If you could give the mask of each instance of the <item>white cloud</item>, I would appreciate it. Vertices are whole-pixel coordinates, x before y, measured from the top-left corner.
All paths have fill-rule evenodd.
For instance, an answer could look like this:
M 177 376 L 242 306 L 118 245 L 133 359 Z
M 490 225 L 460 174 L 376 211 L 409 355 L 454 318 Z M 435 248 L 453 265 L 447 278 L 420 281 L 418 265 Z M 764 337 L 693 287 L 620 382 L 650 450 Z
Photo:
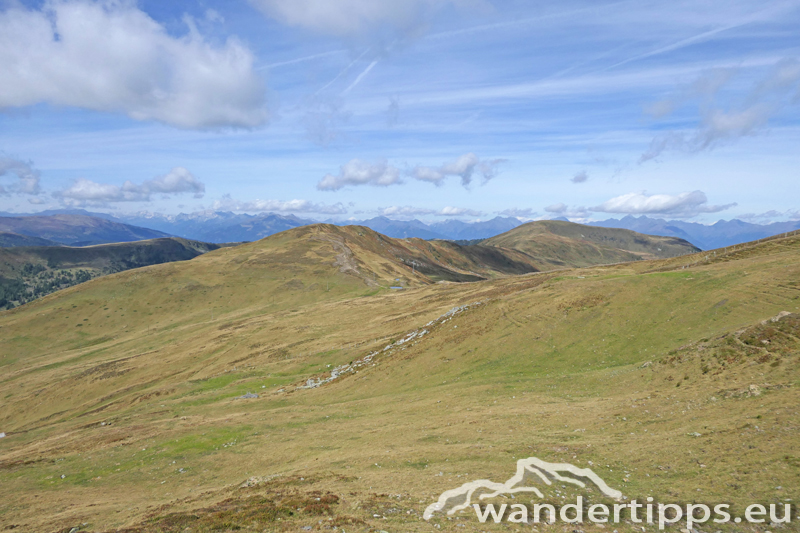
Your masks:
M 791 221 L 795 221 L 800 220 L 800 210 L 796 209 L 789 209 L 791 210 L 783 211 L 771 210 L 761 213 L 748 213 L 736 216 L 738 217 L 735 218 L 753 223 L 764 224 L 768 224 L 773 222 L 786 220 Z
M 544 210 L 550 213 L 560 214 L 565 212 L 568 208 L 567 204 L 562 203 L 553 204 L 545 207 Z
M 477 155 L 471 152 L 461 156 L 453 161 L 436 168 L 425 166 L 417 166 L 412 170 L 411 175 L 417 180 L 430 182 L 440 186 L 448 176 L 457 176 L 461 178 L 462 185 L 467 187 L 471 184 L 473 176 L 476 171 L 482 175 L 484 182 L 489 180 L 496 176 L 498 171 L 498 166 L 506 160 L 502 159 L 496 159 L 485 161 L 481 161 Z
M 718 144 L 734 141 L 742 137 L 756 135 L 763 131 L 770 121 L 787 107 L 800 102 L 800 61 L 792 57 L 776 62 L 765 77 L 758 81 L 741 104 L 724 109 L 716 101 L 719 93 L 734 77 L 738 70 L 729 68 L 714 69 L 703 73 L 696 81 L 673 96 L 650 106 L 647 110 L 653 116 L 660 117 L 670 114 L 683 105 L 698 100 L 699 122 L 694 131 L 670 131 L 655 137 L 648 148 L 640 157 L 639 164 L 659 156 L 667 150 L 692 153 L 714 148 Z
M 484 214 L 482 212 L 475 210 L 466 208 L 462 208 L 447 206 L 440 211 L 437 215 L 440 216 L 481 216 Z
M 697 98 L 704 102 L 711 102 L 720 90 L 731 81 L 739 70 L 735 68 L 713 68 L 702 72 L 696 80 L 687 86 L 680 89 L 676 93 L 665 99 L 646 106 L 645 111 L 657 119 L 672 113 L 681 106 Z
M 590 210 L 582 206 L 575 206 L 571 207 L 563 203 L 556 203 L 545 207 L 544 210 L 552 215 L 552 216 L 568 218 L 569 220 L 581 222 L 587 220 L 592 214 Z
M 538 216 L 540 214 L 531 208 L 509 208 L 504 210 L 497 212 L 497 214 L 505 216 L 514 217 L 522 219 L 530 219 Z
M 193 193 L 194 198 L 202 198 L 205 191 L 205 185 L 199 181 L 186 169 L 182 167 L 175 167 L 168 174 L 144 182 L 139 188 L 150 193 L 157 193 L 172 194 L 188 192 Z
M 734 203 L 723 205 L 708 205 L 707 196 L 701 191 L 696 191 L 681 193 L 677 195 L 659 194 L 649 195 L 644 192 L 630 193 L 613 198 L 596 207 L 592 207 L 591 211 L 608 213 L 629 214 L 663 214 L 678 217 L 690 218 L 702 213 L 716 213 L 738 205 Z
M 393 216 L 408 217 L 417 216 L 432 215 L 436 213 L 436 210 L 409 206 L 390 206 L 390 207 L 378 209 L 381 216 Z
M 573 183 L 583 183 L 587 181 L 588 179 L 588 174 L 586 170 L 581 170 L 573 176 L 570 181 Z
M 365 185 L 386 186 L 402 183 L 401 176 L 401 171 L 384 160 L 373 164 L 359 159 L 353 159 L 341 167 L 338 175 L 327 174 L 317 183 L 317 189 L 335 191 L 347 186 Z M 498 171 L 497 167 L 506 160 L 498 159 L 482 161 L 473 153 L 467 153 L 453 161 L 436 168 L 423 166 L 417 166 L 407 173 L 416 180 L 431 182 L 438 186 L 442 185 L 445 179 L 450 176 L 459 176 L 463 186 L 468 187 L 472 181 L 473 175 L 477 172 L 482 176 L 485 182 L 495 177 Z
M 334 191 L 350 185 L 362 185 L 387 186 L 400 183 L 400 170 L 390 165 L 385 161 L 381 161 L 373 164 L 357 159 L 353 159 L 340 167 L 340 173 L 336 176 L 329 174 L 322 178 L 317 185 L 317 189 Z
M 314 97 L 306 104 L 307 108 L 303 120 L 308 139 L 322 147 L 344 138 L 342 127 L 350 120 L 352 113 L 346 110 L 341 100 L 333 98 Z
M 250 3 L 267 15 L 285 24 L 306 29 L 318 33 L 344 38 L 350 41 L 357 40 L 375 40 L 385 43 L 421 34 L 425 29 L 432 17 L 440 10 L 448 5 L 465 8 L 481 6 L 485 8 L 486 2 L 479 0 L 396 0 L 388 1 L 366 0 L 250 0 Z
M 317 203 L 306 200 L 296 199 L 287 201 L 273 200 L 262 200 L 258 199 L 244 202 L 232 199 L 229 195 L 224 195 L 222 199 L 214 202 L 212 210 L 216 211 L 221 210 L 246 212 L 307 213 L 332 214 L 346 214 L 347 210 L 342 203 L 337 203 L 332 205 Z
M 168 195 L 186 193 L 193 193 L 194 198 L 201 198 L 205 191 L 205 185 L 199 181 L 186 169 L 182 167 L 175 167 L 168 174 L 144 181 L 140 186 L 126 180 L 122 186 L 95 182 L 84 178 L 79 178 L 67 189 L 55 192 L 53 196 L 60 199 L 64 204 L 74 206 L 102 206 L 108 203 L 125 202 L 150 202 L 153 194 L 159 194 Z
M 246 46 L 232 38 L 221 44 L 213 44 L 203 37 L 192 20 L 185 16 L 188 32 L 182 37 L 172 37 L 164 27 L 137 8 L 133 2 L 108 0 L 96 2 L 85 0 L 46 1 L 41 10 L 24 8 L 15 3 L 0 14 L 0 107 L 20 107 L 43 103 L 80 107 L 99 111 L 123 113 L 136 120 L 156 120 L 176 127 L 195 129 L 236 127 L 249 128 L 264 124 L 268 118 L 264 82 L 253 70 L 254 56 Z
M 0 178 L 7 175 L 15 175 L 18 180 L 7 189 L 0 185 L 0 195 L 12 193 L 16 193 L 32 195 L 37 195 L 41 192 L 40 183 L 40 172 L 32 167 L 30 163 L 11 158 L 6 158 L 0 157 Z
M 472 209 L 448 206 L 438 210 L 434 209 L 408 206 L 390 206 L 390 207 L 379 209 L 379 213 L 384 216 L 392 216 L 407 217 L 431 215 L 434 216 L 482 216 L 483 212 Z

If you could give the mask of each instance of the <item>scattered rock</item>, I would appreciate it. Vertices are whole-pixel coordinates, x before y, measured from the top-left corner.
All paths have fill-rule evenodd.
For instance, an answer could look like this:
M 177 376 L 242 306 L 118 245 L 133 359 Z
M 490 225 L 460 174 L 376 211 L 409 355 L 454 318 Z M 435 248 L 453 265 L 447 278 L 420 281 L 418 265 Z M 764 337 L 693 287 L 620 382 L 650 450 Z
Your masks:
M 281 474 L 273 474 L 275 475 L 263 476 L 253 476 L 249 478 L 238 486 L 241 488 L 253 487 L 272 480 L 281 476 Z
M 0 432 L 0 438 L 3 438 L 7 435 L 4 432 Z
M 456 315 L 470 309 L 485 303 L 485 302 L 478 301 L 473 303 L 452 308 L 446 313 L 424 325 L 422 329 L 414 330 L 399 340 L 393 341 L 383 348 L 372 352 L 362 358 L 347 364 L 341 365 L 333 369 L 328 377 L 309 378 L 304 385 L 297 386 L 296 390 L 316 388 L 328 383 L 346 374 L 357 373 L 360 368 L 368 366 L 374 366 L 378 363 L 373 362 L 373 359 L 380 354 L 392 355 L 392 351 L 404 344 L 412 342 L 416 343 L 429 333 L 432 326 L 444 324 L 450 320 Z M 284 392 L 283 388 L 277 392 Z
M 700 437 L 703 435 L 697 432 L 687 433 L 688 436 L 696 437 Z
M 768 322 L 772 322 L 774 323 L 780 321 L 783 317 L 791 315 L 792 313 L 787 311 L 783 311 L 771 318 L 763 321 L 760 323 L 765 326 Z
M 254 393 L 247 392 L 247 393 L 241 396 L 235 398 L 238 399 L 252 399 L 259 398 L 259 395 Z

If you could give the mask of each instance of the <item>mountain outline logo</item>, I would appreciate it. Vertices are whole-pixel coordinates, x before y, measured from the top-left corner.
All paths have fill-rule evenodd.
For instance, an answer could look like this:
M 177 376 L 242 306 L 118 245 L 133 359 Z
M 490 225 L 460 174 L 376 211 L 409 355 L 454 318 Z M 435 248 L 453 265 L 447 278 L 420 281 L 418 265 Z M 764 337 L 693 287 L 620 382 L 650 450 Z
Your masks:
M 588 468 L 581 468 L 568 463 L 550 463 L 535 457 L 517 460 L 516 474 L 502 484 L 484 479 L 466 483 L 457 488 L 448 490 L 442 493 L 436 502 L 428 506 L 423 513 L 424 520 L 430 520 L 436 512 L 445 512 L 449 515 L 469 507 L 477 493 L 477 499 L 493 498 L 500 495 L 524 492 L 532 493 L 540 498 L 544 498 L 542 491 L 528 481 L 533 480 L 549 485 L 555 481 L 572 484 L 585 489 L 588 482 L 596 487 L 605 495 L 616 500 L 624 499 L 622 492 L 608 486 L 598 475 Z

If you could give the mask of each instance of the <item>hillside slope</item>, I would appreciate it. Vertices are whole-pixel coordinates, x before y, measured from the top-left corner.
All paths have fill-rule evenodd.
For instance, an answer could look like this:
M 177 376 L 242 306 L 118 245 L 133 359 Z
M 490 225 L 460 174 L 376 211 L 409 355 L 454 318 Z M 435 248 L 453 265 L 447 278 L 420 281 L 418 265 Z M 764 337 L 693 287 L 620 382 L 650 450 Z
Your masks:
M 103 277 L 0 314 L 1 366 L 0 438 L 0 517 L 21 531 L 62 530 L 152 532 L 319 529 L 328 526 L 354 531 L 432 531 L 419 515 L 442 492 L 474 479 L 507 480 L 517 459 L 531 456 L 590 468 L 629 498 L 688 501 L 728 502 L 740 513 L 744 504 L 796 498 L 800 479 L 796 449 L 800 338 L 800 237 L 792 236 L 730 250 L 612 266 L 504 277 L 475 283 L 435 284 L 385 253 L 386 249 L 414 250 L 363 229 L 319 226 L 289 231 L 255 243 L 212 251 L 192 261 L 153 266 Z M 506 525 L 477 524 L 473 513 L 432 519 L 441 531 L 505 530 Z M 572 493 L 557 485 L 546 490 L 545 501 L 559 502 Z M 387 291 L 399 272 L 411 290 Z
M 20 305 L 53 292 L 103 275 L 155 264 L 188 260 L 222 246 L 217 244 L 211 244 L 177 238 L 162 238 L 153 240 L 82 247 L 54 246 L 0 248 L 0 309 Z
M 50 241 L 50 240 L 7 232 L 0 232 L 0 248 L 24 246 L 55 246 L 59 244 L 54 241 Z
M 500 235 L 481 241 L 482 245 L 503 247 L 521 251 L 536 259 L 543 265 L 548 265 L 552 268 L 567 267 L 579 267 L 647 259 L 666 258 L 696 252 L 700 249 L 683 239 L 640 234 L 629 230 L 589 226 L 563 221 L 548 220 L 527 223 Z
M 0 232 L 6 232 L 45 239 L 59 243 L 77 246 L 106 243 L 127 242 L 167 237 L 171 236 L 162 232 L 115 222 L 101 218 L 83 215 L 64 214 L 45 216 L 0 217 Z

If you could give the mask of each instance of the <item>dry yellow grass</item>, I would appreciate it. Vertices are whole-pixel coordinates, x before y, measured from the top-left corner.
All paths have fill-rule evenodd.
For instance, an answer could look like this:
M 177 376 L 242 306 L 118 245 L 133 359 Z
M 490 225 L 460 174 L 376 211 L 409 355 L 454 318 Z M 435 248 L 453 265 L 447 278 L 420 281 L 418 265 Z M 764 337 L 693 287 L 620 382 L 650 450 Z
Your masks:
M 628 497 L 652 496 L 662 501 L 774 502 L 797 498 L 800 485 L 797 416 L 798 338 L 760 330 L 760 321 L 800 306 L 800 238 L 773 240 L 738 256 L 705 260 L 703 254 L 677 259 L 509 277 L 474 283 L 434 284 L 381 250 L 388 244 L 358 229 L 317 226 L 234 248 L 215 251 L 185 263 L 154 266 L 102 278 L 1 315 L 0 429 L 9 435 L 0 441 L 0 523 L 20 531 L 87 530 L 173 531 L 296 530 L 301 526 L 338 527 L 350 531 L 488 530 L 500 527 L 477 523 L 473 514 L 423 521 L 420 514 L 443 491 L 480 477 L 504 482 L 513 472 L 516 459 L 530 456 L 587 466 Z M 333 369 L 377 352 L 368 364 L 314 389 L 299 388 L 310 379 L 325 379 Z M 437 319 L 456 306 L 468 306 L 445 321 Z M 424 329 L 427 334 L 399 344 L 409 333 Z M 409 289 L 392 292 L 396 277 Z M 256 399 L 236 399 L 249 391 L 261 395 Z M 250 477 L 252 487 L 237 488 Z

